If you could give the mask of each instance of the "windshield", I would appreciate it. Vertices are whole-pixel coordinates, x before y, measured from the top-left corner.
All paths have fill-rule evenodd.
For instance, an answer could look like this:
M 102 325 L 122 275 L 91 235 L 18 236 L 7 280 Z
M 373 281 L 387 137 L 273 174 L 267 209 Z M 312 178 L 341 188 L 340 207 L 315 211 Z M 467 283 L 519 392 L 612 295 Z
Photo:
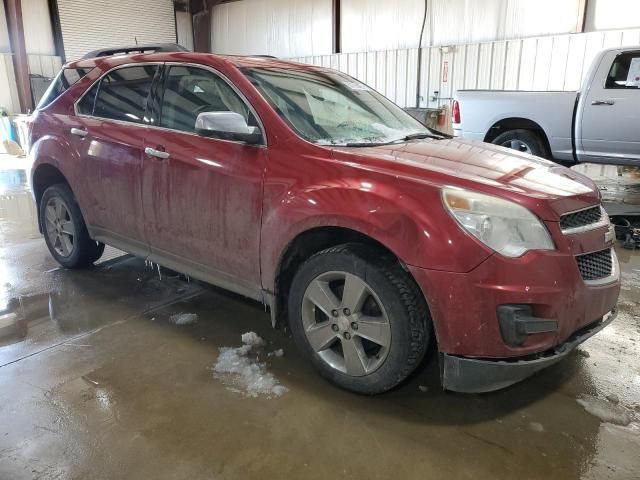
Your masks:
M 380 94 L 356 80 L 342 73 L 330 71 L 297 70 L 277 68 L 244 68 L 243 72 L 284 120 L 301 136 L 314 143 L 326 145 L 339 145 L 366 146 L 370 144 L 384 144 L 405 140 L 407 136 L 431 136 L 430 131 L 407 113 Z

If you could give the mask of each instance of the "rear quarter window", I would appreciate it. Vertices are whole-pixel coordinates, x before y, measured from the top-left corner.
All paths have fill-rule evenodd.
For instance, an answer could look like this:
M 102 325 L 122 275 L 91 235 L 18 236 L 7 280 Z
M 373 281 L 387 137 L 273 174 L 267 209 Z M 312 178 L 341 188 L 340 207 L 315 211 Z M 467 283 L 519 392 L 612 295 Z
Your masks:
M 50 104 L 61 95 L 69 88 L 76 83 L 92 70 L 92 68 L 68 68 L 62 70 L 55 78 L 41 99 L 36 108 L 39 110 L 44 108 Z

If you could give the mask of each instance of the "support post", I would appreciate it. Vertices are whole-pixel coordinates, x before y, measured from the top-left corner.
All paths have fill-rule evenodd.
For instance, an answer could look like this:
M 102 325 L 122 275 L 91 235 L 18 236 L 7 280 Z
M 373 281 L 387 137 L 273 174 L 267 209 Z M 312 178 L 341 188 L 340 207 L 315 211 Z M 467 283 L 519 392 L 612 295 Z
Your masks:
M 23 113 L 33 110 L 33 103 L 29 73 L 28 60 L 25 44 L 22 16 L 21 0 L 5 0 L 6 15 L 14 67 L 20 107 Z
M 573 33 L 581 33 L 585 32 L 588 3 L 589 0 L 579 0 L 577 21 Z
M 54 40 L 54 44 L 55 50 L 56 55 L 60 57 L 63 64 L 66 62 L 64 46 L 61 26 L 59 12 L 58 4 L 58 0 L 48 0 L 48 5 Z
M 332 10 L 333 44 L 333 53 L 341 53 L 342 49 L 341 48 L 341 0 L 333 0 Z

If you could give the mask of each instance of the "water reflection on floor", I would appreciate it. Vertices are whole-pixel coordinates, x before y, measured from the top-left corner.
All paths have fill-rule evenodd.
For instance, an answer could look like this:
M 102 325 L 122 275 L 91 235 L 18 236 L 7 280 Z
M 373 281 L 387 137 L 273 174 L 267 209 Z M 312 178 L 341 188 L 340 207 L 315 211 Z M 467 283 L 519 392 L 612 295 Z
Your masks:
M 340 478 L 583 479 L 640 479 L 640 363 L 640 252 L 618 249 L 623 278 L 619 318 L 563 362 L 514 387 L 488 395 L 458 395 L 441 392 L 435 357 L 399 390 L 373 398 L 352 395 L 329 385 L 300 357 L 287 334 L 270 328 L 268 315 L 261 305 L 195 282 L 188 283 L 173 275 L 159 276 L 140 259 L 127 256 L 114 258 L 91 270 L 61 270 L 51 258 L 35 226 L 35 210 L 31 205 L 23 173 L 0 173 L 0 479 L 117 478 L 155 479 L 184 478 Z M 253 330 L 266 340 L 270 350 L 284 349 L 284 357 L 260 358 L 290 391 L 278 399 L 245 398 L 214 378 L 211 370 L 221 346 L 240 346 L 240 335 Z M 628 427 L 610 425 L 587 413 L 575 400 L 581 395 L 612 396 L 635 417 Z M 169 322 L 175 313 L 197 313 L 199 322 L 182 328 Z
M 588 176 L 598 185 L 602 193 L 603 200 L 610 215 L 629 215 L 631 214 L 640 215 L 640 167 L 632 166 L 623 166 L 592 164 L 583 164 L 571 168 Z

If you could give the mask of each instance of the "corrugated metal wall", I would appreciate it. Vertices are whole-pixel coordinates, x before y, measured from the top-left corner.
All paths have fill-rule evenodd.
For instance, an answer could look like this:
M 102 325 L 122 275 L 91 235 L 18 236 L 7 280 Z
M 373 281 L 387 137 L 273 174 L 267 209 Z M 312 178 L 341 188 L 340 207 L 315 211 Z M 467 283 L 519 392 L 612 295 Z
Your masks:
M 211 44 L 212 52 L 226 54 L 267 54 L 285 57 L 308 55 L 328 54 L 333 51 L 332 32 L 332 0 L 245 0 L 241 1 L 226 3 L 215 6 L 212 13 Z
M 175 11 L 176 19 L 177 43 L 192 51 L 194 50 L 192 17 L 190 12 L 180 11 Z
M 172 0 L 138 0 L 133 2 L 102 0 L 58 0 L 60 19 L 66 58 L 70 60 L 78 59 L 89 51 L 100 48 L 125 46 L 139 44 L 164 43 L 176 43 L 176 38 L 174 8 Z
M 22 0 L 23 22 L 25 41 L 25 47 L 28 55 L 29 71 L 30 75 L 39 75 L 49 78 L 53 77 L 61 68 L 61 58 L 55 55 L 54 41 L 47 0 Z M 17 92 L 15 75 L 9 41 L 3 2 L 0 2 L 0 107 L 6 108 L 10 113 L 16 113 L 20 111 Z
M 594 57 L 599 50 L 610 47 L 640 45 L 640 29 L 536 37 L 526 39 L 458 45 L 454 47 L 425 47 L 422 54 L 421 107 L 437 108 L 441 106 L 447 106 L 454 92 L 459 89 L 568 90 L 577 90 Z M 402 107 L 416 107 L 418 48 L 371 52 L 351 53 L 301 57 L 294 59 L 301 62 L 339 69 L 359 79 L 379 91 Z
M 5 53 L 0 53 L 0 107 L 5 108 L 10 113 L 19 112 L 20 108 L 16 86 L 12 55 Z
M 437 47 L 423 48 L 420 100 L 419 108 L 444 108 L 450 110 L 451 101 L 456 89 L 564 90 L 569 91 L 579 89 L 581 82 L 597 52 L 608 47 L 640 45 L 640 29 L 538 37 L 527 39 L 459 45 L 455 47 Z M 360 53 L 339 54 L 297 58 L 301 62 L 334 68 L 354 76 L 382 93 L 404 109 L 416 106 L 418 48 Z M 450 123 L 446 124 L 441 129 L 450 131 Z
M 0 107 L 12 112 L 20 108 L 17 104 L 17 92 L 15 82 L 15 78 L 12 60 L 8 31 L 4 6 L 4 2 L 0 1 Z
M 51 56 L 55 55 L 55 45 L 53 39 L 53 31 L 49 13 L 49 9 L 47 0 L 21 0 L 22 4 L 23 18 L 23 24 L 25 43 L 25 47 L 28 54 Z
M 375 51 L 414 48 L 418 46 L 424 13 L 425 0 L 396 0 L 388 1 L 366 0 L 341 0 L 341 50 L 346 53 L 368 51 Z M 425 32 L 425 41 L 429 39 L 428 32 Z
M 285 57 L 329 54 L 333 52 L 332 21 L 332 0 L 243 0 L 218 5 L 213 8 L 211 47 L 213 52 L 228 54 L 267 54 Z M 429 0 L 422 46 L 436 46 L 518 38 L 576 31 L 580 18 L 580 0 Z M 425 0 L 341 0 L 341 51 L 347 53 L 418 48 L 425 6 Z
M 4 6 L 4 2 L 0 1 L 0 53 L 10 53 L 10 44 L 5 11 Z
M 52 24 L 50 19 L 49 8 L 47 0 L 22 0 L 23 18 L 23 23 L 26 51 L 28 55 L 29 71 L 30 75 L 39 75 L 49 78 L 53 77 L 61 69 L 61 58 L 56 55 Z
M 580 0 L 429 0 L 422 47 L 512 39 L 577 31 L 580 15 Z M 341 43 L 342 51 L 347 53 L 363 51 L 414 48 L 418 47 L 425 5 L 425 0 L 397 0 L 391 1 L 369 0 L 341 0 L 341 20 L 342 30 Z
M 640 22 L 640 1 L 636 0 L 589 0 L 587 4 L 585 27 L 587 31 L 592 31 L 608 29 L 613 29 L 632 28 L 637 27 Z
M 53 55 L 34 55 L 28 54 L 29 72 L 32 75 L 41 75 L 48 78 L 53 78 L 60 70 L 62 66 L 62 62 L 61 57 Z

